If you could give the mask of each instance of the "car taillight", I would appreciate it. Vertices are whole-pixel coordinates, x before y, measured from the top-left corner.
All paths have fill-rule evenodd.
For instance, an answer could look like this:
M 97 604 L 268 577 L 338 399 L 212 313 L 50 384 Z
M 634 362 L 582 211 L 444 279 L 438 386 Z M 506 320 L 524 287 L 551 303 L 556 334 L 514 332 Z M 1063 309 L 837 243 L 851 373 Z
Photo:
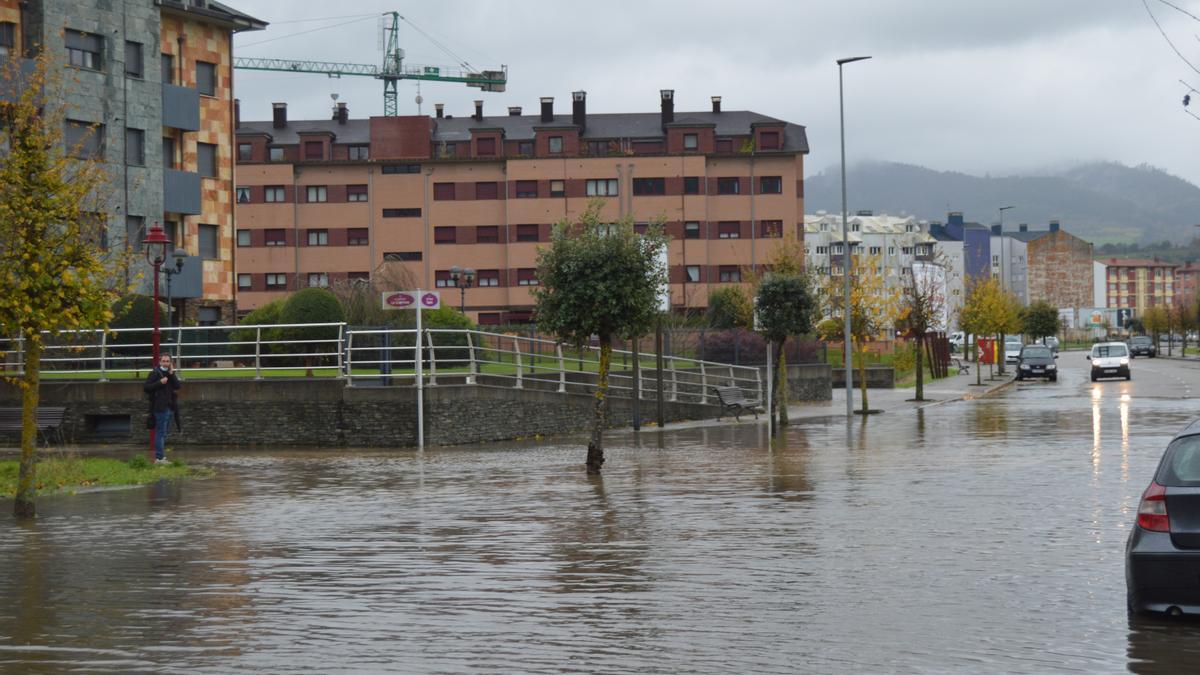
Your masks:
M 1137 523 L 1139 527 L 1149 531 L 1170 532 L 1169 519 L 1165 499 L 1166 495 L 1165 487 L 1153 480 L 1143 494 L 1139 505 Z

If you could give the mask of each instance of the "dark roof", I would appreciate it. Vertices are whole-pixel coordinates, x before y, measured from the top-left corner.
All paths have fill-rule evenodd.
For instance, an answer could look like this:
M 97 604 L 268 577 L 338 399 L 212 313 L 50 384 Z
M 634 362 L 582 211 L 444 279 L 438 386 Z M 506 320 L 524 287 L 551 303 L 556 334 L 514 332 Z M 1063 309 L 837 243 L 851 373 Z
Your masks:
M 161 6 L 165 9 L 183 12 L 227 24 L 236 32 L 265 29 L 268 23 L 232 8 L 222 3 L 211 0 L 206 1 L 203 7 L 180 0 L 161 0 Z
M 1039 230 L 1035 231 L 1003 232 L 1004 236 L 1010 237 L 1019 241 L 1027 243 L 1035 240 L 1052 233 L 1050 230 Z
M 370 139 L 369 119 L 350 119 L 343 125 L 334 120 L 305 120 L 289 121 L 285 129 L 274 129 L 272 121 L 242 122 L 235 131 L 240 134 L 262 133 L 271 136 L 273 144 L 288 145 L 299 144 L 299 133 L 318 132 L 326 132 L 334 134 L 338 143 L 368 143 Z

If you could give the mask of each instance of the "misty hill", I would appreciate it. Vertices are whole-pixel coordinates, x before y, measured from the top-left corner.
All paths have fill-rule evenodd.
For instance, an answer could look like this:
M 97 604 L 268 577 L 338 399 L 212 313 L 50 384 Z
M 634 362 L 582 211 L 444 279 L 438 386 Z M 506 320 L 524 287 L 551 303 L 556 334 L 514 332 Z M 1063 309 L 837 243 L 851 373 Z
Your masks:
M 1007 205 L 1018 207 L 1005 213 L 1005 226 L 1029 223 L 1032 229 L 1043 229 L 1051 219 L 1061 220 L 1063 228 L 1094 243 L 1129 242 L 1190 241 L 1196 234 L 1194 226 L 1200 222 L 1200 187 L 1151 166 L 1128 167 L 1117 163 L 1092 163 L 1045 175 L 982 177 L 953 172 L 941 172 L 914 165 L 873 161 L 850 167 L 847 178 L 850 213 L 864 209 L 896 215 L 903 211 L 923 219 L 944 221 L 947 211 L 962 211 L 967 220 L 990 224 L 998 221 L 997 207 Z M 818 210 L 840 211 L 840 176 L 836 166 L 805 179 L 805 211 L 810 214 Z

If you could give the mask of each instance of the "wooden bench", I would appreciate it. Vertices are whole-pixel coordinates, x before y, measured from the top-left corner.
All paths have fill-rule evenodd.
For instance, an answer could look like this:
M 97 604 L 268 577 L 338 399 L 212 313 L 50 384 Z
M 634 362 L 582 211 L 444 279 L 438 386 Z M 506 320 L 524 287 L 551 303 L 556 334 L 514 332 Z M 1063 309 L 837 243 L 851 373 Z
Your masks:
M 36 412 L 36 427 L 39 435 L 48 446 L 51 436 L 61 444 L 64 440 L 61 429 L 66 409 L 65 407 L 39 407 Z M 20 432 L 22 428 L 22 408 L 0 408 L 0 432 Z
M 740 388 L 735 386 L 711 387 L 716 395 L 722 408 L 722 412 L 733 412 L 735 419 L 740 422 L 740 412 L 746 411 L 754 413 L 757 420 L 761 402 L 749 400 Z
M 970 361 L 966 361 L 958 358 L 953 358 L 952 361 L 958 372 L 958 374 L 963 374 L 970 375 Z

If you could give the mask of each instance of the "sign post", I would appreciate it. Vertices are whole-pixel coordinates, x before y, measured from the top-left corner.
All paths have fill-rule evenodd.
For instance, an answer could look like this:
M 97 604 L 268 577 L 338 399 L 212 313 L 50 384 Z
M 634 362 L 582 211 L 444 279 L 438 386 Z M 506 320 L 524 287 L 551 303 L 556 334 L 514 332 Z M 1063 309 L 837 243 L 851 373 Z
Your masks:
M 415 385 L 417 389 L 417 437 L 419 450 L 424 448 L 423 355 L 423 342 L 422 309 L 440 309 L 440 293 L 435 291 L 424 291 L 418 289 L 414 291 L 384 292 L 382 296 L 383 309 L 414 309 L 416 313 L 416 331 L 414 349 L 414 365 Z

